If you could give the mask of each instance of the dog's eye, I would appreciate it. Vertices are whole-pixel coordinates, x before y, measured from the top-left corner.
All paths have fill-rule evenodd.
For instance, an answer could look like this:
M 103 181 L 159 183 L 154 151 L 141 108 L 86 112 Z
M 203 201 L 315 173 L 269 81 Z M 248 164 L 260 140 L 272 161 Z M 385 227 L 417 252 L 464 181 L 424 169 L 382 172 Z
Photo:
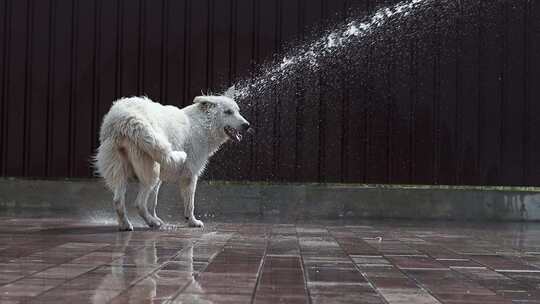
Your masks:
M 233 113 L 233 111 L 231 110 L 227 110 L 223 112 L 228 115 L 232 115 Z

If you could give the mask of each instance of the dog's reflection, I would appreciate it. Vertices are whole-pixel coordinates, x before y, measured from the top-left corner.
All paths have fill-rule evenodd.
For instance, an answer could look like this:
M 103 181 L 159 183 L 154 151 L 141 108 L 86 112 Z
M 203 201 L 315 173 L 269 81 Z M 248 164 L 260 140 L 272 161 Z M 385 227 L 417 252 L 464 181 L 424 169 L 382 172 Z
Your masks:
M 190 289 L 203 294 L 203 290 L 195 278 L 197 271 L 194 266 L 194 249 L 195 243 L 187 240 L 184 248 L 168 248 L 160 245 L 161 234 L 142 234 L 138 234 L 130 232 L 117 234 L 115 251 L 125 252 L 124 256 L 113 261 L 110 266 L 100 267 L 105 273 L 92 299 L 94 303 L 109 302 L 113 293 L 115 297 L 112 303 L 119 302 L 125 303 L 158 302 L 173 298 L 183 289 L 189 285 Z M 119 295 L 118 291 L 122 291 Z

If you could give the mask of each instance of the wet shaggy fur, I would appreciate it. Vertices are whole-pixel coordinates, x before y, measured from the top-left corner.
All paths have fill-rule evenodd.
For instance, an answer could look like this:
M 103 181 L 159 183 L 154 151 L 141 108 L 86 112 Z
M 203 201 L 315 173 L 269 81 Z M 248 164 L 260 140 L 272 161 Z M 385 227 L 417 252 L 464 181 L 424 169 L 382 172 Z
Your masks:
M 100 132 L 100 144 L 95 160 L 96 169 L 114 195 L 113 202 L 117 215 L 120 230 L 134 230 L 127 216 L 125 201 L 128 180 L 133 179 L 138 180 L 139 190 L 135 203 L 139 214 L 150 227 L 160 227 L 164 222 L 156 215 L 157 198 L 160 186 L 164 182 L 175 182 L 180 184 L 181 199 L 184 204 L 184 214 L 190 226 L 202 227 L 203 223 L 194 217 L 194 197 L 197 181 L 209 158 L 230 138 L 239 140 L 238 132 L 249 128 L 249 123 L 240 115 L 238 105 L 231 98 L 224 96 L 197 96 L 193 104 L 181 109 L 174 106 L 160 104 L 145 97 L 137 97 L 123 98 L 114 102 L 110 110 L 104 117 Z

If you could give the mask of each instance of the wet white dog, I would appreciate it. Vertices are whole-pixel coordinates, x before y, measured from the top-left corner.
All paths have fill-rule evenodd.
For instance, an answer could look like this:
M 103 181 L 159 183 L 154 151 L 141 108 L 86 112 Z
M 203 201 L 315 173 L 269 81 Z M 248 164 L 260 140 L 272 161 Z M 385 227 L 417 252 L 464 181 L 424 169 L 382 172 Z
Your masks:
M 123 98 L 115 102 L 104 117 L 100 133 L 100 144 L 95 160 L 97 171 L 105 180 L 106 184 L 114 194 L 113 202 L 117 213 L 120 230 L 134 230 L 126 214 L 125 199 L 128 179 L 135 178 L 139 183 L 139 191 L 135 203 L 140 215 L 150 227 L 159 227 L 164 223 L 156 214 L 158 192 L 162 181 L 180 182 L 181 195 L 184 205 L 184 214 L 190 226 L 202 227 L 203 223 L 194 217 L 194 196 L 198 178 L 204 169 L 209 158 L 228 140 L 240 141 L 242 137 L 241 132 L 249 129 L 250 124 L 239 112 L 239 107 L 231 98 L 234 88 L 230 88 L 223 96 L 197 96 L 193 104 L 181 109 L 156 103 L 145 97 L 137 97 Z M 150 197 L 151 203 L 147 204 Z

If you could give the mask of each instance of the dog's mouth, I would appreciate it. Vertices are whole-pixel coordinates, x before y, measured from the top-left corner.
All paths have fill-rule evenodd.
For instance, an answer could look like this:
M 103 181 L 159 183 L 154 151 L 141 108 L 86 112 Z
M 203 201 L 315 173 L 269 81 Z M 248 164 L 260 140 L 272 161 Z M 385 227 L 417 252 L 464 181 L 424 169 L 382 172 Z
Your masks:
M 227 125 L 224 129 L 225 132 L 229 138 L 236 142 L 240 142 L 242 139 L 243 135 L 236 129 L 232 127 L 228 126 Z

